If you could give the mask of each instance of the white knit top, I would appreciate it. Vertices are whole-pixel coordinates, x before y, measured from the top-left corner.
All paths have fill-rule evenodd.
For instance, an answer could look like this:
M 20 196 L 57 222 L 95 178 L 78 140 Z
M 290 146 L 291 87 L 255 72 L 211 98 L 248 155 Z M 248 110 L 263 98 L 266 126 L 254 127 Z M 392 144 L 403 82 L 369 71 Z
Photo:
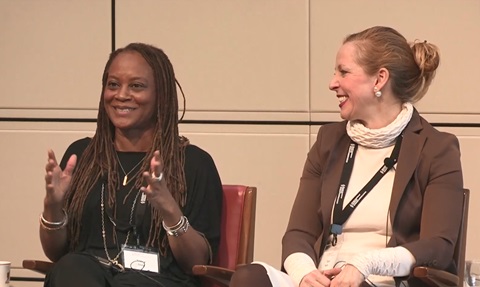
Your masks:
M 391 225 L 388 210 L 395 171 L 393 167 L 376 185 L 357 207 L 343 226 L 343 234 L 339 236 L 344 238 L 338 252 L 337 260 L 338 264 L 350 262 L 352 258 L 359 254 L 367 251 L 385 248 L 389 239 L 388 230 L 391 234 Z M 355 159 L 355 163 L 344 200 L 345 207 L 350 201 L 365 185 L 383 164 L 384 159 L 390 155 L 394 146 L 378 149 L 370 149 L 359 146 Z M 369 275 L 369 280 L 372 280 L 378 286 L 379 281 L 386 281 L 387 284 L 395 285 L 392 278 L 375 278 Z

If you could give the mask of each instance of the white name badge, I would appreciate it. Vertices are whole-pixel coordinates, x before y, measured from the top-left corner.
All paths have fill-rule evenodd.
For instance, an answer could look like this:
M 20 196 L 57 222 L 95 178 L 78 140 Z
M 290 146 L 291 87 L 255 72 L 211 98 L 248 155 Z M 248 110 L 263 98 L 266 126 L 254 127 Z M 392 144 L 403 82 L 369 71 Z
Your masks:
M 338 254 L 343 242 L 343 234 L 339 234 L 337 237 L 337 242 L 335 246 L 331 245 L 332 240 L 331 240 L 333 236 L 330 236 L 329 242 L 327 244 L 322 255 L 320 263 L 318 267 L 318 269 L 322 271 L 331 269 L 335 267 L 339 267 L 340 266 L 336 266 Z
M 156 252 L 139 247 L 125 246 L 122 253 L 123 265 L 127 269 L 132 269 L 137 270 L 154 272 L 159 273 L 159 265 L 160 261 L 158 252 Z

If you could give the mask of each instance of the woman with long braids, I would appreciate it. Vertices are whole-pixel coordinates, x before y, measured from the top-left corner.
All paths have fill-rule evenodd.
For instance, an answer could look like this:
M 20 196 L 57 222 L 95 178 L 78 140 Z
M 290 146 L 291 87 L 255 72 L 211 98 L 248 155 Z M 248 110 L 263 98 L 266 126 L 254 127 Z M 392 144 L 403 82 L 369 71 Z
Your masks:
M 133 43 L 112 53 L 105 67 L 102 80 L 102 91 L 99 106 L 96 132 L 93 137 L 78 140 L 70 145 L 59 165 L 52 149 L 48 151 L 48 161 L 46 165 L 46 193 L 43 212 L 40 217 L 40 237 L 43 249 L 47 257 L 56 263 L 54 269 L 46 277 L 45 286 L 199 286 L 199 280 L 190 274 L 193 264 L 208 264 L 216 253 L 219 242 L 222 199 L 222 186 L 214 161 L 207 152 L 189 143 L 187 139 L 178 134 L 178 104 L 174 71 L 169 59 L 162 50 L 147 44 Z

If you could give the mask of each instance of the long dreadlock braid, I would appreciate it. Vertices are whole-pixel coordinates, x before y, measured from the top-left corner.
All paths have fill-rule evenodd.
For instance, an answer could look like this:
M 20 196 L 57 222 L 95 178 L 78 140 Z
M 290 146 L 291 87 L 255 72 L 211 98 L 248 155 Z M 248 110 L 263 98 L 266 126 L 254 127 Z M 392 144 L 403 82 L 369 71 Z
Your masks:
M 111 53 L 104 70 L 102 80 L 102 90 L 99 105 L 97 127 L 95 134 L 79 160 L 72 181 L 71 186 L 66 195 L 66 205 L 70 219 L 68 229 L 71 250 L 75 249 L 78 244 L 83 207 L 88 194 L 99 180 L 107 179 L 107 189 L 108 197 L 107 204 L 112 208 L 116 203 L 116 191 L 119 183 L 118 172 L 118 164 L 116 159 L 114 141 L 115 128 L 106 113 L 104 101 L 104 92 L 107 82 L 109 67 L 116 56 L 123 52 L 137 52 L 143 57 L 153 70 L 155 84 L 157 112 L 154 118 L 155 122 L 155 127 L 152 146 L 147 152 L 146 159 L 152 158 L 155 150 L 159 150 L 164 166 L 164 178 L 176 202 L 182 207 L 186 204 L 186 183 L 184 170 L 185 148 L 188 144 L 188 139 L 179 136 L 178 125 L 178 103 L 174 71 L 172 65 L 167 56 L 162 50 L 150 45 L 139 43 L 133 43 Z M 161 236 L 162 217 L 152 206 L 152 216 L 149 234 L 146 246 L 159 246 L 163 254 L 166 250 L 167 240 L 165 235 Z M 139 188 L 142 184 L 141 172 L 150 170 L 150 160 L 145 160 L 136 175 L 135 189 Z

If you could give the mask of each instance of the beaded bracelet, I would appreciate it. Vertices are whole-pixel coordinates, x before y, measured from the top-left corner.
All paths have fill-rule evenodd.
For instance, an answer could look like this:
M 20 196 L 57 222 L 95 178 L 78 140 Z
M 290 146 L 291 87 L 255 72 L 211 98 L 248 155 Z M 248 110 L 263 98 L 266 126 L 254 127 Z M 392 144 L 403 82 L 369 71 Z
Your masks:
M 169 236 L 173 236 L 177 237 L 185 233 L 188 229 L 190 225 L 189 226 L 189 222 L 186 216 L 182 216 L 180 219 L 180 221 L 178 223 L 171 227 L 166 226 L 164 222 L 165 221 L 162 221 L 162 225 L 163 227 L 166 231 Z
M 65 209 L 62 209 L 62 210 L 64 214 L 64 218 L 62 221 L 58 222 L 51 222 L 45 219 L 42 212 L 40 215 L 40 220 L 39 220 L 41 227 L 47 230 L 51 231 L 55 231 L 65 227 L 68 222 L 68 215 Z

